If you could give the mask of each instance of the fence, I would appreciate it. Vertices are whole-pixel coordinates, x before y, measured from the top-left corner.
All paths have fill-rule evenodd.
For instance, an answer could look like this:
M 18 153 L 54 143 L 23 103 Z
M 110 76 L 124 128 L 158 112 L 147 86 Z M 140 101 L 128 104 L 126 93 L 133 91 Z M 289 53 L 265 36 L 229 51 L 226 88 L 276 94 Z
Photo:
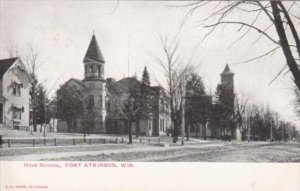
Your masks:
M 128 138 L 120 137 L 28 137 L 24 138 L 22 137 L 18 137 L 2 138 L 0 135 L 0 148 L 24 147 L 56 146 L 68 146 L 74 145 L 72 146 L 81 145 L 103 144 L 125 144 L 129 143 L 129 139 Z M 155 143 L 160 143 L 160 138 L 133 138 L 132 141 L 134 143 L 148 144 Z

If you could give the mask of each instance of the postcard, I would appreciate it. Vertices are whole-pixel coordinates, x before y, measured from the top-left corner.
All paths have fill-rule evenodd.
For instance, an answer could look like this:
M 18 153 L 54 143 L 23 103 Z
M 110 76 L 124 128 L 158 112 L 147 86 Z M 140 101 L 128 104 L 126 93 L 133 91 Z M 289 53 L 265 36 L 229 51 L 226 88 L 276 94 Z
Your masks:
M 210 1 L 206 0 L 190 1 L 132 1 L 122 0 L 110 1 L 84 0 L 70 1 L 3 1 L 0 6 L 0 191 L 112 190 L 225 190 L 232 191 L 247 190 L 298 191 L 300 187 L 300 61 L 299 14 L 300 4 L 296 1 L 254 0 Z

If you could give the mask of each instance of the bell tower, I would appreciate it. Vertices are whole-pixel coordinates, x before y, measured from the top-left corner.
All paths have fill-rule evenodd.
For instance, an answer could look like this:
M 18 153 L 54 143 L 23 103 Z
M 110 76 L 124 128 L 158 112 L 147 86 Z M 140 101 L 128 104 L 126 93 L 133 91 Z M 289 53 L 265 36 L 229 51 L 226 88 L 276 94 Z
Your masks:
M 83 61 L 84 65 L 84 78 L 83 82 L 87 89 L 85 96 L 87 101 L 87 107 L 89 112 L 94 112 L 95 116 L 95 132 L 105 132 L 105 123 L 106 111 L 105 107 L 106 87 L 105 89 L 106 82 L 104 76 L 104 69 L 105 61 L 95 36 L 93 33 L 93 35 Z
M 231 92 L 234 93 L 234 77 L 235 73 L 232 72 L 229 67 L 227 63 L 226 66 L 223 72 L 220 74 L 221 78 L 221 84 L 224 85 L 225 88 Z
M 225 89 L 225 91 L 232 95 L 232 99 L 230 99 L 230 97 L 229 96 L 227 101 L 230 107 L 231 106 L 233 110 L 234 108 L 234 77 L 235 73 L 231 71 L 227 63 L 224 70 L 220 75 L 221 77 L 221 84 Z M 231 126 L 231 135 L 233 135 L 232 139 L 233 138 L 237 140 L 240 141 L 242 140 L 242 136 L 240 131 L 238 127 L 238 123 L 236 123 L 235 126 L 232 124 L 228 126 Z

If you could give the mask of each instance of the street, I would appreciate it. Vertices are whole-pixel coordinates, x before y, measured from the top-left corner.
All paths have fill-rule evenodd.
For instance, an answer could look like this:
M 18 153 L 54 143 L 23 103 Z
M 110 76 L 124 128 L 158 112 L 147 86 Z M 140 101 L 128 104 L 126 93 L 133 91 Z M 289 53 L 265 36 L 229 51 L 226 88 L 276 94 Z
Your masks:
M 120 161 L 143 162 L 300 162 L 300 143 L 284 143 L 254 142 L 220 142 L 211 142 L 186 145 L 184 147 L 177 145 L 178 146 L 163 147 L 152 144 L 135 144 L 131 145 L 125 144 L 88 145 L 62 147 L 50 147 L 10 149 L 6 149 L 2 150 L 0 160 L 42 160 L 65 161 Z
M 81 156 L 61 158 L 57 160 L 67 160 L 90 161 L 113 161 L 154 162 L 300 162 L 300 144 L 281 143 L 261 144 L 256 144 L 246 143 L 244 144 L 231 145 L 219 146 L 211 146 L 200 148 L 202 147 L 192 146 L 181 147 L 174 149 L 170 149 L 147 151 L 143 151 L 120 153 L 116 153 L 105 155 L 105 154 L 93 156 Z

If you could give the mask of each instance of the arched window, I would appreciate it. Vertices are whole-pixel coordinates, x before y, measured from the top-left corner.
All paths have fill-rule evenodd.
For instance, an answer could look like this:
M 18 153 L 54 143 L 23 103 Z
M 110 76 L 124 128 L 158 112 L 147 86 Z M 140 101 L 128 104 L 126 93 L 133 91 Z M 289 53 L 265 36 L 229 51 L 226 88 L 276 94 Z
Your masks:
M 101 72 L 101 65 L 98 65 L 97 68 L 98 77 L 102 77 Z
M 102 78 L 104 75 L 104 68 L 105 67 L 101 66 L 101 72 L 100 73 L 102 74 L 100 74 Z
M 88 111 L 92 111 L 94 107 L 94 95 L 89 95 L 88 100 Z

